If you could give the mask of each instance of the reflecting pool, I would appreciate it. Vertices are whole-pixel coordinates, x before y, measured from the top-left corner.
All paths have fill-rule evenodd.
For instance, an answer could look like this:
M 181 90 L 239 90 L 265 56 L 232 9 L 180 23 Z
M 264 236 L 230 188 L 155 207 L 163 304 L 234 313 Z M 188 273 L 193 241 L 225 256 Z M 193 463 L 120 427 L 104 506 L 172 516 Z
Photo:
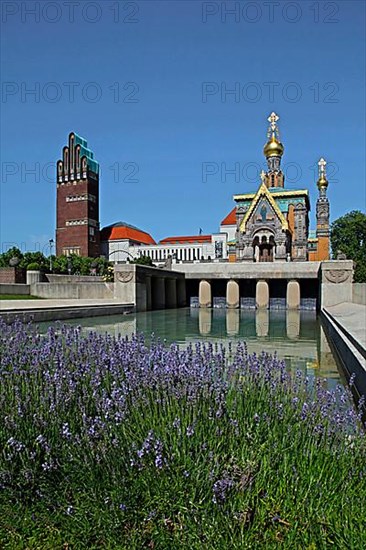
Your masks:
M 184 345 L 190 342 L 207 341 L 228 343 L 242 340 L 246 341 L 250 353 L 263 351 L 274 354 L 285 360 L 287 367 L 292 370 L 299 369 L 311 376 L 327 378 L 331 387 L 344 382 L 343 376 L 341 375 L 320 321 L 315 312 L 309 311 L 242 310 L 185 308 L 181 309 L 143 312 L 135 314 L 78 319 L 69 321 L 69 324 L 81 326 L 84 331 L 94 330 L 104 333 L 126 336 L 138 332 L 143 332 L 147 341 L 153 334 L 169 343 L 174 342 Z M 39 324 L 44 330 L 48 324 Z

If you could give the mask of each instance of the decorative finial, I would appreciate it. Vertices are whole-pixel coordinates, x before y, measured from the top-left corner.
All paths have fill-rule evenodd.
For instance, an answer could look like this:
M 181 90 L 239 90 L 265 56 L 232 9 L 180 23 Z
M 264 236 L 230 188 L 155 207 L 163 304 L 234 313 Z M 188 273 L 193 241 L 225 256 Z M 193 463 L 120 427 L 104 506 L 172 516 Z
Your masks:
M 274 112 L 272 112 L 267 119 L 270 123 L 267 134 L 267 136 L 269 139 L 273 133 L 278 140 L 279 138 L 279 132 L 278 128 L 277 123 L 280 117 Z
M 274 157 L 281 158 L 284 152 L 284 147 L 281 142 L 278 128 L 277 123 L 280 117 L 274 112 L 272 112 L 267 119 L 270 123 L 268 128 L 267 135 L 268 140 L 264 147 L 263 151 L 268 163 L 270 158 Z M 276 171 L 274 170 L 280 171 L 280 163 L 277 161 L 268 164 L 269 172 Z
M 266 176 L 266 174 L 264 170 L 262 170 L 260 174 L 260 176 L 262 184 L 264 184 Z
M 324 158 L 320 158 L 319 163 L 318 161 L 319 171 L 319 179 L 326 179 L 326 165 L 327 163 Z
M 319 175 L 317 183 L 318 188 L 323 192 L 328 186 L 328 181 L 326 175 L 326 165 L 327 163 L 324 158 L 320 158 L 318 162 L 319 171 Z

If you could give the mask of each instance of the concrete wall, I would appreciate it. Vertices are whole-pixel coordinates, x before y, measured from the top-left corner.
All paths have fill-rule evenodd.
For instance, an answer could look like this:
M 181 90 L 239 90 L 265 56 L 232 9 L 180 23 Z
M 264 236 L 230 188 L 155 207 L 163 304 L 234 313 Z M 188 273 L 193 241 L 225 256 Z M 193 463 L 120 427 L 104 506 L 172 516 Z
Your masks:
M 46 280 L 51 283 L 79 283 L 81 282 L 86 283 L 86 282 L 90 283 L 103 282 L 103 276 L 89 276 L 79 275 L 57 274 L 46 274 L 45 277 Z
M 37 270 L 27 270 L 26 277 L 26 283 L 27 285 L 31 285 L 37 283 L 39 283 L 43 281 L 43 279 L 41 271 Z
M 299 279 L 303 278 L 310 279 L 317 279 L 319 275 L 320 262 L 292 262 L 244 263 L 240 262 L 234 263 L 220 263 L 211 262 L 209 263 L 185 264 L 173 264 L 172 268 L 174 271 L 184 273 L 186 278 L 199 279 L 265 279 Z
M 0 295 L 10 294 L 19 295 L 30 295 L 30 286 L 25 284 L 21 284 L 17 283 L 18 284 L 0 284 Z
M 352 293 L 352 301 L 357 304 L 366 305 L 366 283 L 353 283 L 352 288 L 353 292 Z
M 31 285 L 31 294 L 38 297 L 53 299 L 114 299 L 114 283 L 109 283 L 105 282 L 103 283 L 66 283 L 62 284 L 52 283 L 38 283 Z
M 345 302 L 352 302 L 353 286 L 352 282 L 353 278 L 353 260 L 333 260 L 331 261 L 322 261 L 321 266 L 320 291 L 320 298 L 321 308 L 328 307 Z

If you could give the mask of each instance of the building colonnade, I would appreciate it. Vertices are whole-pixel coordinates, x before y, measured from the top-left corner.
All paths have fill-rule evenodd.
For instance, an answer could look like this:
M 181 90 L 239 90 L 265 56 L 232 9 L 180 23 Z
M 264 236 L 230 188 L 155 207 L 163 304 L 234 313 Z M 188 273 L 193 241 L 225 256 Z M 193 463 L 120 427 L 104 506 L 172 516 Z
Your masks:
M 202 256 L 202 248 L 200 247 L 169 248 L 155 248 L 150 246 L 145 248 L 142 251 L 140 246 L 139 255 L 142 256 L 144 255 L 150 257 L 154 261 L 161 261 L 166 260 L 170 256 L 174 258 L 179 261 L 191 261 L 200 260 Z

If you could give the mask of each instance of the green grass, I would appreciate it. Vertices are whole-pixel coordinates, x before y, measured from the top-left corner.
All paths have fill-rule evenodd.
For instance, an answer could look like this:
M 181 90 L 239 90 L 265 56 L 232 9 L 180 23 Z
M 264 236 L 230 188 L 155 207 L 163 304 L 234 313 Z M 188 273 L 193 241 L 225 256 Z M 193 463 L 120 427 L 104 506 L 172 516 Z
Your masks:
M 42 298 L 30 295 L 4 294 L 0 294 L 0 300 L 25 300 L 42 299 Z

